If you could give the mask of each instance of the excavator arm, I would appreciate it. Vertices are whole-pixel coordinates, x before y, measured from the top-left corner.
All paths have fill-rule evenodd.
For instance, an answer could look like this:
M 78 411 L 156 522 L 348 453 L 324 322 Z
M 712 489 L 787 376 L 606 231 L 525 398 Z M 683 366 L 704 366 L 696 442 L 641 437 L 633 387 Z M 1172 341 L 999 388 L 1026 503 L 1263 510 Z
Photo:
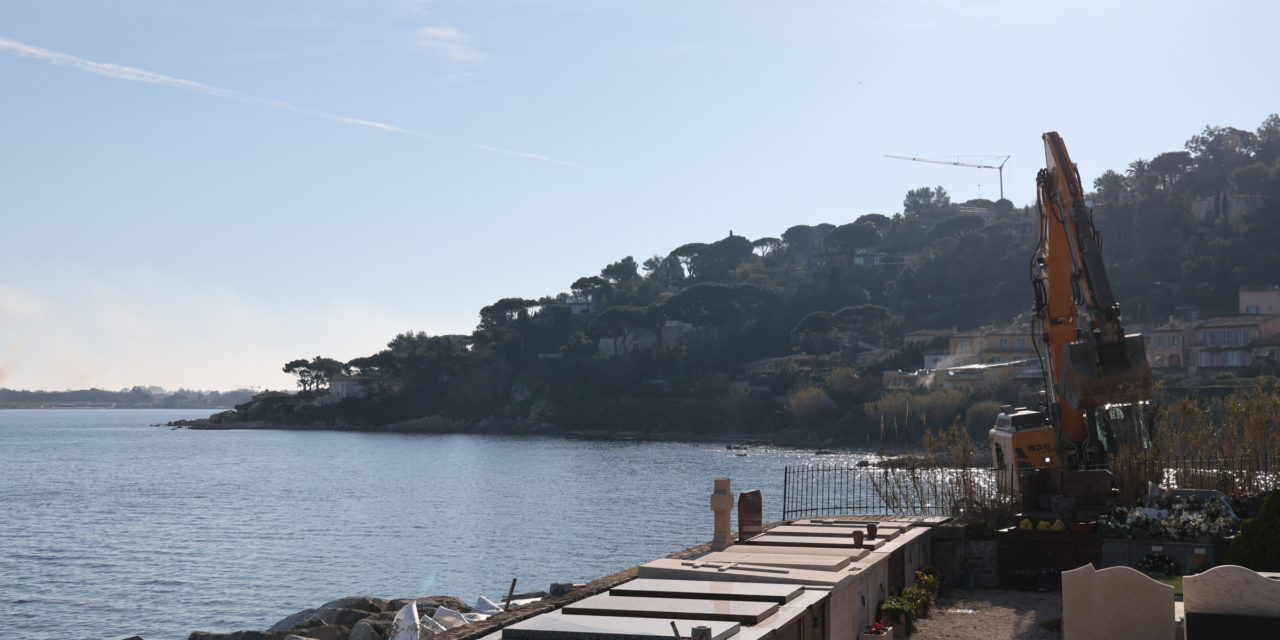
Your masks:
M 1018 485 L 1021 472 L 1036 468 L 1103 467 L 1118 446 L 1129 442 L 1141 447 L 1149 445 L 1151 376 L 1142 335 L 1125 335 L 1119 307 L 1106 274 L 1101 242 L 1078 174 L 1059 133 L 1044 133 L 1046 165 L 1038 174 L 1039 242 L 1031 263 L 1031 280 L 1035 296 L 1032 334 L 1041 358 L 1045 379 L 1044 411 L 1005 407 L 990 434 L 994 462 L 1001 471 L 1000 482 Z
M 1037 176 L 1041 226 L 1040 243 L 1033 264 L 1032 280 L 1036 293 L 1036 315 L 1040 331 L 1036 337 L 1045 348 L 1046 387 L 1049 393 L 1050 416 L 1068 441 L 1077 445 L 1106 436 L 1090 426 L 1086 414 L 1109 405 L 1132 404 L 1148 401 L 1152 393 L 1152 379 L 1141 334 L 1126 335 L 1121 324 L 1120 308 L 1113 294 L 1102 256 L 1101 238 L 1093 223 L 1092 209 L 1086 204 L 1078 170 L 1070 159 L 1061 136 L 1055 132 L 1044 133 L 1046 165 Z

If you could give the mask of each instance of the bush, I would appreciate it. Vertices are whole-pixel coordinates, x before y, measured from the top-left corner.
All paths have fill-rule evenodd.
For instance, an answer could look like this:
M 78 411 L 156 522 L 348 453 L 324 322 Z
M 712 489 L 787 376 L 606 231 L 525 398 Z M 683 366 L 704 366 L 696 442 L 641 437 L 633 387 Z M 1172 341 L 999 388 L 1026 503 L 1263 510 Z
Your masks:
M 807 424 L 832 406 L 831 400 L 821 388 L 809 387 L 796 392 L 789 397 L 788 408 L 799 424 Z
M 1273 491 L 1267 495 L 1260 510 L 1256 516 L 1245 520 L 1241 523 L 1240 530 L 1228 550 L 1227 559 L 1230 564 L 1235 564 L 1257 571 L 1280 571 L 1280 491 Z

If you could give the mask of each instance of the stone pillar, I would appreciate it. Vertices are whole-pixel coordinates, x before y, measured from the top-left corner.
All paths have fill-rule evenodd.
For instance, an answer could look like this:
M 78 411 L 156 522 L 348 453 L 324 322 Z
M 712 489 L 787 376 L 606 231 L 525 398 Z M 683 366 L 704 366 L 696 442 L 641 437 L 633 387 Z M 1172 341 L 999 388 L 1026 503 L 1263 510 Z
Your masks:
M 740 494 L 738 500 L 738 541 L 744 543 L 752 537 L 759 535 L 762 531 L 763 520 L 761 491 L 757 490 L 745 491 Z
M 730 515 L 733 507 L 733 495 L 730 489 L 730 478 L 722 477 L 714 479 L 714 491 L 710 499 L 710 505 L 714 515 L 714 536 L 710 544 L 712 551 L 721 551 L 732 544 L 730 519 Z

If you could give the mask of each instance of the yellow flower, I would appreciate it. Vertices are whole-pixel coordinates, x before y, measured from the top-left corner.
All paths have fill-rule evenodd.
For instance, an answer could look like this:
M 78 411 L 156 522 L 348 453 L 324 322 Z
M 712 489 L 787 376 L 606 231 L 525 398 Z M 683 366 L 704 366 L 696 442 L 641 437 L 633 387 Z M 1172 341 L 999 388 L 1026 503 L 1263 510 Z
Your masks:
M 1051 528 L 1054 531 L 1065 531 L 1067 527 L 1062 519 L 1056 519 Z
M 1036 528 L 1038 530 L 1050 530 L 1051 526 L 1049 522 L 1042 520 L 1037 523 Z
M 1032 523 L 1029 519 L 1023 519 L 1019 524 L 1019 529 L 1029 530 L 1033 528 Z

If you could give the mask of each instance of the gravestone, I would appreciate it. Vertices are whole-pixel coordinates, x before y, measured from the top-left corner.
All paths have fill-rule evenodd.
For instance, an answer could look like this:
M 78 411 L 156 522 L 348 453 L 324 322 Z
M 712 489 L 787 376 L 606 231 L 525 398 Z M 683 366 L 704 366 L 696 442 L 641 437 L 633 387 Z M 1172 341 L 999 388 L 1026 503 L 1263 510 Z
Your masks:
M 761 492 L 757 489 L 741 493 L 738 500 L 739 532 L 739 542 L 744 542 L 753 536 L 762 532 L 763 520 L 763 509 Z
M 1268 578 L 1246 568 L 1234 565 L 1222 565 L 1183 579 L 1184 605 L 1186 615 L 1188 640 L 1219 638 L 1251 638 L 1273 637 L 1280 624 L 1280 582 Z
M 1063 640 L 1090 640 L 1098 638 L 1122 638 L 1134 640 L 1169 640 L 1174 638 L 1177 626 L 1174 609 L 1174 587 L 1156 581 L 1136 570 L 1126 567 L 1117 567 L 1095 570 L 1092 564 L 1085 565 L 1062 573 Z

